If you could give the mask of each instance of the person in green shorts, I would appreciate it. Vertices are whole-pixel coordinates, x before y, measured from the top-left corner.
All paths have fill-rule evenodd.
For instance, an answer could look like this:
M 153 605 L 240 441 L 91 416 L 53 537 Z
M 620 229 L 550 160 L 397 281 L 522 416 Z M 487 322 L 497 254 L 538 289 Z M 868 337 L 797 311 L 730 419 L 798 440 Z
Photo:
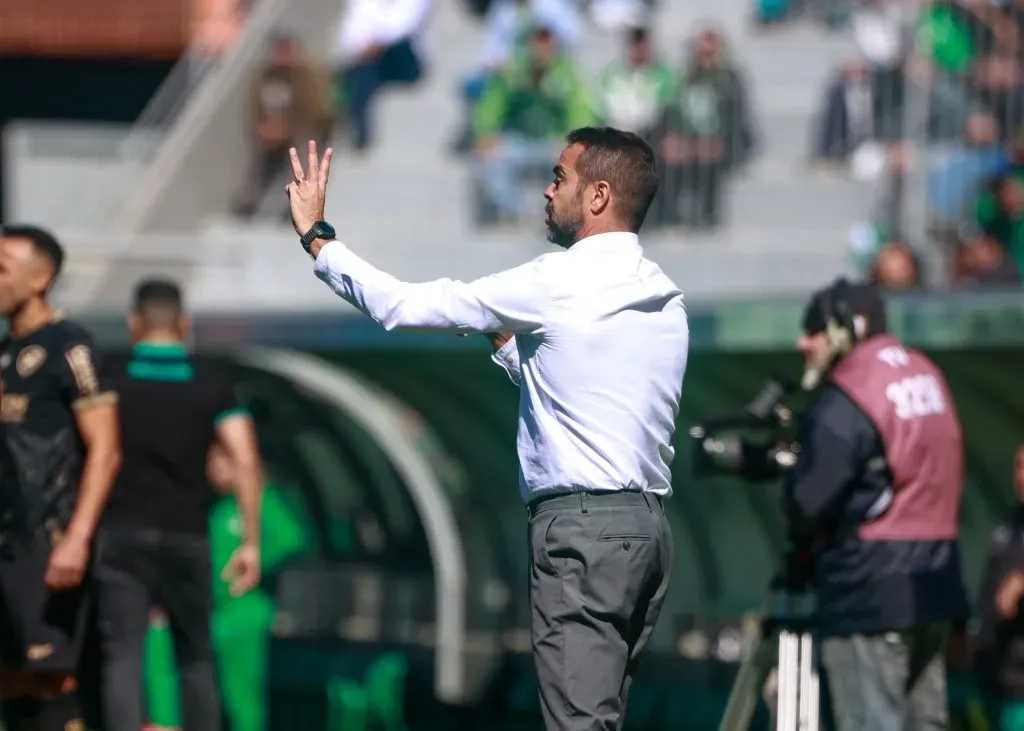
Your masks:
M 221 576 L 233 552 L 241 541 L 241 517 L 232 491 L 232 465 L 221 448 L 215 445 L 211 450 L 208 471 L 211 483 L 224 494 L 210 513 L 210 539 L 214 580 L 212 628 L 213 646 L 218 662 L 220 687 L 225 715 L 233 731 L 263 731 L 266 726 L 266 681 L 267 647 L 275 611 L 273 598 L 263 586 L 241 595 L 234 595 Z M 313 542 L 300 506 L 288 503 L 288 492 L 271 483 L 266 485 L 262 500 L 261 554 L 265 576 L 279 568 L 286 560 L 312 552 Z M 177 728 L 180 722 L 175 667 L 169 629 L 157 613 L 150 627 L 146 651 L 145 680 L 149 717 L 155 729 Z

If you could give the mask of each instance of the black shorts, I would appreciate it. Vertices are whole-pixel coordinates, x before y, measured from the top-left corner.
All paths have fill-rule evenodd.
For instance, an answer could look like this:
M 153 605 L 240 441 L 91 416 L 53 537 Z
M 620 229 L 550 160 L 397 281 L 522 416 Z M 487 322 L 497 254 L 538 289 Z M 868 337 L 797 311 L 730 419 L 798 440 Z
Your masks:
M 51 592 L 45 585 L 44 577 L 51 549 L 47 545 L 37 548 L 19 548 L 0 556 L 0 666 L 38 672 L 75 673 L 85 636 L 88 605 L 86 588 L 82 587 L 60 592 Z

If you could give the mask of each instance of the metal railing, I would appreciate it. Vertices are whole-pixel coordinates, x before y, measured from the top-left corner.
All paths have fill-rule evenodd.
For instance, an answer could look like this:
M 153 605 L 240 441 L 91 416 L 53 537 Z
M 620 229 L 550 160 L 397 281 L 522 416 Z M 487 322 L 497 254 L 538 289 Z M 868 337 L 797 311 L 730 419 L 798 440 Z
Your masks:
M 202 228 L 207 218 L 227 211 L 244 171 L 241 167 L 250 158 L 251 142 L 246 127 L 252 77 L 264 57 L 268 40 L 286 24 L 289 33 L 309 41 L 306 45 L 312 56 L 319 56 L 327 37 L 327 31 L 343 9 L 336 3 L 311 3 L 292 0 L 262 0 L 252 11 L 242 36 L 195 94 L 194 102 L 186 108 L 162 140 L 152 160 L 133 187 L 130 197 L 119 211 L 113 226 L 122 231 L 196 231 Z
M 124 168 L 125 175 L 136 176 L 154 159 L 160 140 L 166 136 L 203 83 L 223 61 L 226 52 L 212 51 L 202 32 L 195 34 L 187 48 L 115 150 L 110 163 Z M 132 186 L 120 181 L 114 185 L 98 185 L 89 195 L 78 197 L 72 204 L 65 207 L 58 225 L 92 228 L 104 228 L 115 218 L 118 207 L 123 204 Z

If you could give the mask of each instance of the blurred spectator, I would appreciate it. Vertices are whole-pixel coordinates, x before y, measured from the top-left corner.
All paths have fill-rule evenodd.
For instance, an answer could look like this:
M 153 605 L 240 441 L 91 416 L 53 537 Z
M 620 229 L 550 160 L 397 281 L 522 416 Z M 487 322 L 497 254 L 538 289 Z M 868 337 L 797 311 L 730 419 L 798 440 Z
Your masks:
M 823 107 L 818 117 L 813 143 L 812 159 L 819 161 L 843 161 L 859 144 L 873 137 L 873 101 L 880 93 L 884 96 L 893 74 L 897 74 L 903 53 L 901 6 L 884 0 L 867 0 L 854 13 L 852 19 L 853 36 L 861 57 L 858 61 L 844 63 L 829 84 L 825 94 Z
M 975 203 L 972 222 L 978 229 L 983 237 L 990 239 L 1000 244 L 1004 251 L 1004 255 L 1013 261 L 1019 272 L 1024 264 L 1024 174 L 1010 174 L 996 178 L 981 192 Z
M 310 139 L 324 139 L 329 136 L 333 122 L 329 97 L 329 84 L 325 74 L 316 69 L 294 39 L 282 36 L 272 40 L 268 60 L 254 81 L 252 92 L 252 133 L 254 141 L 253 166 L 236 207 L 238 215 L 249 217 L 256 212 L 269 188 L 288 167 L 287 151 L 289 147 Z M 282 204 L 282 216 L 288 217 L 287 204 Z
M 198 26 L 196 41 L 206 54 L 216 57 L 222 55 L 234 42 L 240 33 L 248 10 L 249 3 L 242 0 L 204 0 L 200 5 L 200 13 L 198 13 Z
M 524 52 L 533 28 L 540 26 L 550 29 L 562 51 L 568 54 L 580 38 L 578 11 L 573 0 L 494 0 L 487 12 L 485 37 L 476 71 L 462 82 L 462 95 L 467 107 L 466 120 L 452 146 L 455 153 L 469 152 L 474 144 L 472 129 L 472 110 L 479 101 L 490 78 L 499 73 L 518 55 Z
M 423 73 L 422 49 L 420 39 L 433 6 L 433 0 L 348 0 L 340 26 L 338 52 L 340 82 L 348 119 L 352 126 L 352 145 L 357 150 L 366 150 L 371 146 L 373 138 L 371 106 L 378 91 L 388 84 L 410 85 L 419 82 Z
M 578 11 L 573 0 L 495 0 L 488 9 L 484 42 L 480 51 L 479 66 L 483 72 L 496 73 L 506 66 L 526 46 L 532 29 L 538 26 L 546 27 L 551 31 L 563 52 L 569 52 L 578 41 L 580 35 Z
M 1020 284 L 1021 278 L 1017 264 L 1006 252 L 1005 248 L 996 240 L 990 237 L 983 236 L 958 247 L 954 264 L 954 283 L 961 285 L 1003 286 Z
M 596 26 L 606 31 L 620 31 L 635 27 L 650 25 L 654 4 L 653 0 L 590 0 L 589 7 L 589 15 Z
M 903 241 L 895 240 L 883 245 L 877 255 L 869 277 L 871 283 L 881 288 L 892 291 L 904 291 L 918 288 L 921 284 L 921 270 L 919 259 L 913 249 Z
M 728 174 L 746 163 L 752 153 L 755 143 L 745 84 L 738 69 L 728 56 L 721 36 L 715 30 L 705 29 L 697 35 L 684 71 L 678 94 L 667 114 L 665 137 L 662 144 L 664 186 L 666 198 L 666 223 L 678 223 L 697 228 L 715 228 L 721 222 L 721 197 Z
M 611 63 L 600 77 L 596 90 L 595 108 L 600 123 L 637 133 L 649 142 L 655 150 L 659 150 L 664 133 L 665 118 L 678 87 L 675 71 L 657 57 L 649 31 L 645 28 L 634 28 L 626 32 L 625 59 Z M 646 219 L 649 228 L 666 224 L 666 190 L 661 186 Z
M 1021 603 L 1024 598 L 1024 481 L 1024 445 L 1016 450 L 1014 470 L 1014 503 L 1004 520 L 992 531 L 979 594 L 979 628 L 976 634 L 975 671 L 990 712 L 990 728 L 994 731 L 1018 731 L 1024 727 L 1024 616 L 1021 612 Z
M 890 69 L 897 66 L 903 54 L 904 41 L 902 28 L 904 7 L 886 0 L 867 0 L 852 14 L 851 29 L 854 40 L 864 63 L 873 69 Z
M 596 103 L 597 114 L 602 124 L 634 132 L 651 141 L 667 110 L 675 90 L 674 72 L 657 58 L 648 30 L 644 28 L 634 28 L 627 32 L 625 59 L 613 62 L 606 68 L 598 83 Z
M 463 0 L 463 4 L 470 14 L 477 18 L 483 18 L 487 13 L 493 4 L 493 0 Z
M 547 175 L 563 143 L 563 137 L 571 129 L 592 124 L 593 116 L 585 85 L 571 60 L 561 52 L 551 29 L 541 26 L 533 30 L 526 52 L 506 70 L 490 79 L 475 114 L 474 132 L 476 140 L 476 182 L 488 209 L 482 219 L 490 218 L 491 208 L 499 220 L 507 222 L 518 221 L 523 213 L 519 179 L 528 174 Z
M 989 114 L 975 113 L 968 118 L 963 141 L 953 149 L 943 151 L 934 150 L 929 159 L 928 184 L 928 197 L 933 219 L 940 225 L 958 222 L 976 194 L 978 186 L 994 176 L 999 176 L 1012 169 L 1015 154 L 1014 145 L 1000 145 L 998 126 Z
M 1004 140 L 1018 131 L 1024 121 L 1024 76 L 1022 72 L 1019 59 L 1013 55 L 992 55 L 979 61 L 974 70 L 974 81 L 977 85 L 979 98 L 983 107 L 997 120 Z
M 818 116 L 812 144 L 812 162 L 841 162 L 846 160 L 858 144 L 871 136 L 870 126 L 871 90 L 869 70 L 861 64 L 849 63 L 842 66 L 830 83 L 826 91 L 822 110 Z

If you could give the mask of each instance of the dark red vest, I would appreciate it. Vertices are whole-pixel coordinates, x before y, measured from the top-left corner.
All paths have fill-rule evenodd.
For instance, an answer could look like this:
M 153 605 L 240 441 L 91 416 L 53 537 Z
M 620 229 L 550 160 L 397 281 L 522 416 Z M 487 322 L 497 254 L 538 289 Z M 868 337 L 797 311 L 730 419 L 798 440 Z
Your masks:
M 873 337 L 860 344 L 831 370 L 830 378 L 871 418 L 881 436 L 893 479 L 894 499 L 890 508 L 877 520 L 863 524 L 858 531 L 861 540 L 899 540 L 938 541 L 958 538 L 959 512 L 963 488 L 964 459 L 962 433 L 954 403 L 942 373 L 925 355 L 901 344 L 896 338 L 887 334 Z

